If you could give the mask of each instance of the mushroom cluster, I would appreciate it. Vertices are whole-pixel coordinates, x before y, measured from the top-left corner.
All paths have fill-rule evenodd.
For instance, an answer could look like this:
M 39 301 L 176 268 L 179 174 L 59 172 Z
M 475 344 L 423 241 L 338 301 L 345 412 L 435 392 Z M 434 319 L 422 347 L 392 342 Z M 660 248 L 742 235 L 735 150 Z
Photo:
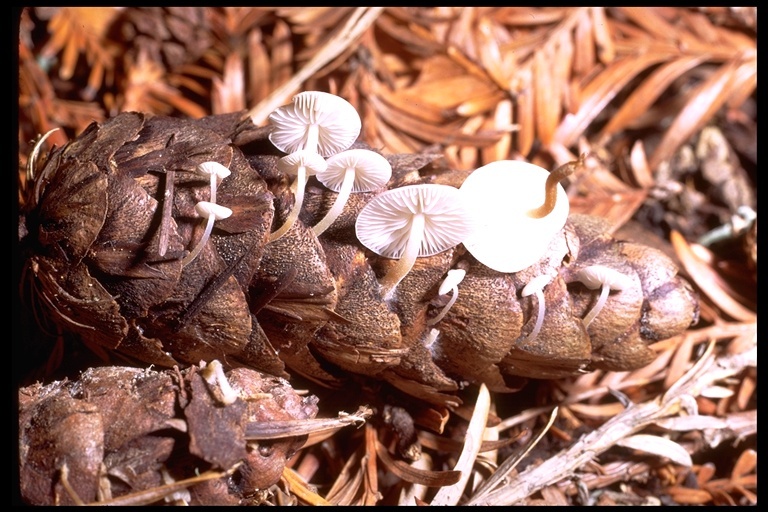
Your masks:
M 166 366 L 217 359 L 288 377 L 286 370 L 328 387 L 341 387 L 352 373 L 380 380 L 428 403 L 451 407 L 461 403 L 455 392 L 467 382 L 482 382 L 495 391 L 519 390 L 523 378 L 558 378 L 593 369 L 629 370 L 644 365 L 654 356 L 649 343 L 683 332 L 697 317 L 696 297 L 668 257 L 641 246 L 613 239 L 598 221 L 569 213 L 568 198 L 560 181 L 584 164 L 583 158 L 550 172 L 531 163 L 509 160 L 493 162 L 465 175 L 428 172 L 437 155 L 382 155 L 358 139 L 362 122 L 350 103 L 336 95 L 308 90 L 269 116 L 270 130 L 246 127 L 233 116 L 216 116 L 197 122 L 127 113 L 94 127 L 47 159 L 38 204 L 25 230 L 37 237 L 29 275 L 34 272 L 40 303 L 48 306 L 55 321 L 95 345 L 117 350 L 150 363 Z M 86 205 L 73 221 L 57 206 L 68 198 Z
M 268 138 L 277 149 L 288 154 L 280 160 L 278 166 L 281 171 L 294 177 L 294 206 L 282 225 L 270 235 L 270 243 L 278 240 L 288 232 L 298 218 L 303 204 L 305 187 L 309 176 L 315 175 L 324 185 L 338 194 L 332 207 L 313 229 L 316 235 L 322 234 L 341 213 L 350 193 L 374 190 L 385 186 L 391 174 L 391 167 L 385 158 L 372 151 L 363 149 L 347 150 L 356 141 L 361 129 L 361 119 L 352 105 L 341 97 L 320 91 L 304 91 L 294 96 L 292 103 L 278 108 L 269 115 L 269 121 L 272 128 Z

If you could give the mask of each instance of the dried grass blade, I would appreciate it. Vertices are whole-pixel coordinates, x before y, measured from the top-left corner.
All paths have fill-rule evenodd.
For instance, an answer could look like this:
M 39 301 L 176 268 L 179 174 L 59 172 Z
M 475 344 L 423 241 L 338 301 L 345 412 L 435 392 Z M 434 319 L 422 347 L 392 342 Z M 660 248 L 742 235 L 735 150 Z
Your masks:
M 555 132 L 559 118 L 561 100 L 554 82 L 555 78 L 552 71 L 552 64 L 555 57 L 553 45 L 549 44 L 535 52 L 533 60 L 533 85 L 535 92 L 534 100 L 535 104 L 535 118 L 536 134 L 544 145 L 549 145 L 555 136 Z
M 396 476 L 404 481 L 429 487 L 440 487 L 452 485 L 459 481 L 461 477 L 460 472 L 452 470 L 446 471 L 425 470 L 408 464 L 400 460 L 393 459 L 383 445 L 377 441 L 376 444 L 376 453 L 378 457 L 387 468 Z
M 601 63 L 608 64 L 614 60 L 616 52 L 613 42 L 613 38 L 609 28 L 609 23 L 606 17 L 604 7 L 590 7 L 590 13 L 593 19 L 594 36 L 594 40 L 597 47 L 597 54 Z
M 731 61 L 721 66 L 703 83 L 691 93 L 690 98 L 672 122 L 664 134 L 662 139 L 650 159 L 651 169 L 656 169 L 660 163 L 670 159 L 678 149 L 684 143 L 703 127 L 728 99 L 734 90 L 739 72 L 739 62 Z
M 523 155 L 527 155 L 531 152 L 536 135 L 535 128 L 535 94 L 533 93 L 532 74 L 531 69 L 524 69 L 519 71 L 518 78 L 520 81 L 520 89 L 516 95 L 516 122 L 519 126 L 517 137 L 517 143 L 518 151 Z
M 568 406 L 571 411 L 580 415 L 592 418 L 605 418 L 612 417 L 623 411 L 625 407 L 621 403 L 615 402 L 614 403 L 591 405 L 575 403 Z
M 257 30 L 251 30 L 247 36 L 248 52 L 248 70 L 249 86 L 248 97 L 257 102 L 261 101 L 270 93 L 270 82 L 263 77 L 269 76 L 270 63 L 269 58 L 261 37 L 261 31 Z
M 356 494 L 362 484 L 363 475 L 359 464 L 362 458 L 363 446 L 351 454 L 340 471 L 336 479 L 331 487 L 326 494 L 326 500 L 335 505 L 347 505 L 353 502 Z
M 756 322 L 756 314 L 740 304 L 724 291 L 718 283 L 720 279 L 716 271 L 707 264 L 701 261 L 681 234 L 673 230 L 670 235 L 671 242 L 676 253 L 686 270 L 696 284 L 717 306 L 734 319 L 744 322 Z
M 756 469 L 757 461 L 757 452 L 753 449 L 746 449 L 739 457 L 736 462 L 731 473 L 732 481 L 749 475 Z
M 371 96 L 369 100 L 374 109 L 378 112 L 384 121 L 410 135 L 426 142 L 448 145 L 453 144 L 464 146 L 485 146 L 497 142 L 501 134 L 494 133 L 488 134 L 479 133 L 475 134 L 465 134 L 451 126 L 444 125 L 436 126 L 409 116 L 387 105 L 379 98 Z
M 283 479 L 287 484 L 289 491 L 301 500 L 313 506 L 318 506 L 331 505 L 331 503 L 327 501 L 310 488 L 301 476 L 292 469 L 285 467 L 282 474 Z
M 480 385 L 474 412 L 468 426 L 465 439 L 465 445 L 454 468 L 461 473 L 460 480 L 453 485 L 442 487 L 437 493 L 431 503 L 432 506 L 447 505 L 457 505 L 472 473 L 472 469 L 477 458 L 482 442 L 484 430 L 486 426 L 491 404 L 490 392 L 484 383 Z
M 245 95 L 245 84 L 243 64 L 242 60 L 237 53 L 231 53 L 226 58 L 222 78 L 214 77 L 211 91 L 212 111 L 214 115 L 240 111 L 244 109 L 246 104 Z
M 620 7 L 619 10 L 648 33 L 659 39 L 664 40 L 668 39 L 671 34 L 678 34 L 681 29 L 668 23 L 666 19 L 657 12 L 657 8 L 643 7 Z
M 302 83 L 341 53 L 375 22 L 384 7 L 358 7 L 350 16 L 345 24 L 340 29 L 302 68 L 287 81 L 278 87 L 264 100 L 260 102 L 247 113 L 256 126 L 261 126 L 266 120 L 271 112 L 282 105 L 288 103 L 290 97 L 298 90 Z
M 585 87 L 581 93 L 579 110 L 574 114 L 568 114 L 563 118 L 554 135 L 554 139 L 568 147 L 574 144 L 598 115 L 603 112 L 606 106 L 625 85 L 638 74 L 654 64 L 667 60 L 668 55 L 651 52 L 638 55 L 631 55 L 614 62 L 598 75 Z
M 381 497 L 378 489 L 377 464 L 376 445 L 378 441 L 376 429 L 370 424 L 365 424 L 365 445 L 364 468 L 364 488 L 362 501 L 363 505 L 370 506 L 375 505 Z
M 276 420 L 268 422 L 249 422 L 244 426 L 245 439 L 250 440 L 261 440 L 278 439 L 295 436 L 333 432 L 350 425 L 361 425 L 373 412 L 366 407 L 361 407 L 355 414 L 340 413 L 338 418 L 317 418 L 302 420 Z
M 542 430 L 528 442 L 526 446 L 520 452 L 509 457 L 500 465 L 491 477 L 490 477 L 475 490 L 469 502 L 465 503 L 466 505 L 487 504 L 492 503 L 485 503 L 487 497 L 501 484 L 507 481 L 509 475 L 515 468 L 520 461 L 527 456 L 549 430 L 557 417 L 559 408 L 555 406 L 550 413 L 549 420 Z
M 703 505 L 711 502 L 713 498 L 709 491 L 702 489 L 692 489 L 684 487 L 672 487 L 665 490 L 673 498 L 676 503 L 691 505 Z
M 587 10 L 581 11 L 577 14 L 578 20 L 576 24 L 574 35 L 575 42 L 573 64 L 573 71 L 576 76 L 582 76 L 594 68 L 596 62 L 595 47 L 595 40 L 596 30 L 593 24 L 594 19 L 590 12 L 595 8 L 590 8 Z
M 685 467 L 690 467 L 694 464 L 687 451 L 679 444 L 669 439 L 653 435 L 637 434 L 617 441 L 617 445 L 622 447 L 641 451 L 658 456 L 667 458 L 676 463 Z
M 640 84 L 624 102 L 616 113 L 612 115 L 610 120 L 600 132 L 599 136 L 600 140 L 609 138 L 629 126 L 641 115 L 647 112 L 650 107 L 667 88 L 672 83 L 684 74 L 708 59 L 708 55 L 696 55 L 682 57 L 661 65 L 647 78 Z

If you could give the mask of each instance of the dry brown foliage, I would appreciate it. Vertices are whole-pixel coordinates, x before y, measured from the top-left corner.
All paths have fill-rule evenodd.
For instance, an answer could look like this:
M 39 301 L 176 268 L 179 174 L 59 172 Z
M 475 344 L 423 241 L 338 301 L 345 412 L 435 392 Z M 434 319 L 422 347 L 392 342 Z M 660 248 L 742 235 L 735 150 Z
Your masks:
M 18 177 L 20 202 L 24 201 L 32 149 L 41 135 L 50 132 L 44 147 L 61 146 L 91 124 L 130 110 L 192 118 L 243 111 L 260 127 L 270 112 L 301 90 L 321 90 L 344 96 L 363 118 L 362 140 L 385 153 L 441 152 L 450 168 L 467 171 L 496 160 L 524 158 L 550 169 L 589 151 L 601 162 L 571 179 L 567 187 L 573 212 L 606 217 L 615 236 L 657 247 L 674 257 L 701 295 L 701 323 L 686 333 L 653 345 L 659 357 L 651 364 L 633 372 L 598 371 L 570 379 L 538 382 L 524 398 L 466 390 L 465 408 L 450 417 L 413 418 L 417 425 L 439 426 L 442 436 L 417 428 L 422 458 L 408 463 L 393 452 L 392 424 L 376 425 L 312 440 L 294 456 L 268 499 L 275 504 L 684 504 L 756 504 L 756 193 L 756 7 L 600 7 L 493 7 L 77 8 L 26 8 L 19 13 L 19 82 Z M 25 324 L 13 340 L 16 352 L 33 328 Z M 334 398 L 321 396 L 320 409 L 335 417 Z M 34 375 L 53 375 L 46 367 Z

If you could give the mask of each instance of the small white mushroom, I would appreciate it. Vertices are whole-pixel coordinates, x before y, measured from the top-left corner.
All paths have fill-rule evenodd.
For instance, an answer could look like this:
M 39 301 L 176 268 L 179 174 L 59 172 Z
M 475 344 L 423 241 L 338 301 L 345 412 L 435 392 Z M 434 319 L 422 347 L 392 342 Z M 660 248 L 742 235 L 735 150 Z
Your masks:
M 452 269 L 447 272 L 448 273 L 438 289 L 438 295 L 442 296 L 452 291 L 451 297 L 448 303 L 443 308 L 437 316 L 425 323 L 428 325 L 433 325 L 442 320 L 457 300 L 458 294 L 458 285 L 464 278 L 466 274 L 466 270 L 462 269 Z
M 301 207 L 303 203 L 306 184 L 308 177 L 324 170 L 327 165 L 326 161 L 318 154 L 309 150 L 298 150 L 282 158 L 278 162 L 278 169 L 282 172 L 296 176 L 293 184 L 295 187 L 294 198 L 294 204 L 288 216 L 282 226 L 270 234 L 269 242 L 273 242 L 287 233 L 298 218 Z
M 531 279 L 526 285 L 521 292 L 521 297 L 526 297 L 531 295 L 535 295 L 538 303 L 538 310 L 535 325 L 531 332 L 525 339 L 527 341 L 532 341 L 536 339 L 542 326 L 545 315 L 545 298 L 543 292 L 544 287 L 551 282 L 552 276 L 544 274 Z
M 386 191 L 369 202 L 361 211 L 356 221 L 356 235 L 362 244 L 380 256 L 399 259 L 398 263 L 379 281 L 382 287 L 382 297 L 388 300 L 398 283 L 409 273 L 418 256 L 430 256 L 444 251 L 462 242 L 472 230 L 474 224 L 472 214 L 465 206 L 463 198 L 457 189 L 447 185 L 423 184 L 405 186 Z
M 199 174 L 210 178 L 210 197 L 209 202 L 216 203 L 216 199 L 218 180 L 222 180 L 230 175 L 231 171 L 223 165 L 214 161 L 208 161 L 197 165 L 195 171 Z
M 579 270 L 576 274 L 576 279 L 592 290 L 599 288 L 601 289 L 600 295 L 594 307 L 588 312 L 583 321 L 586 329 L 594 319 L 600 312 L 604 306 L 611 290 L 621 291 L 632 286 L 633 282 L 631 278 L 611 268 L 599 265 L 593 265 Z
M 301 149 L 312 151 L 327 157 L 345 150 L 351 146 L 357 138 L 361 129 L 361 120 L 359 115 L 351 104 L 339 96 L 319 91 L 304 91 L 294 96 L 292 103 L 278 108 L 269 115 L 269 122 L 274 126 L 268 138 L 278 149 L 289 154 Z
M 328 188 L 339 193 L 335 201 L 324 217 L 312 228 L 316 235 L 322 234 L 338 217 L 342 212 L 351 193 L 374 191 L 383 187 L 391 177 L 392 169 L 386 158 L 376 152 L 364 149 L 351 149 L 334 155 L 328 158 L 326 169 L 316 172 L 316 178 Z
M 213 226 L 215 220 L 220 220 L 225 219 L 232 215 L 232 210 L 224 206 L 209 202 L 201 201 L 196 204 L 195 209 L 198 215 L 207 219 L 205 230 L 201 238 L 189 254 L 182 259 L 182 268 L 191 263 L 199 254 L 209 239 Z
M 212 389 L 217 389 L 220 396 L 216 397 L 225 405 L 229 405 L 235 402 L 240 395 L 230 384 L 225 374 L 221 364 L 218 360 L 214 360 L 203 367 L 201 362 L 201 375 L 207 383 L 214 387 Z
M 552 239 L 564 226 L 569 212 L 569 201 L 564 189 L 556 181 L 549 189 L 546 184 L 551 173 L 543 168 L 524 161 L 504 160 L 490 163 L 473 171 L 461 185 L 460 190 L 472 210 L 477 213 L 478 227 L 462 244 L 478 261 L 495 271 L 507 273 L 517 272 L 533 264 L 543 256 Z M 546 203 L 547 195 L 553 196 L 547 212 L 533 213 Z
M 433 350 L 434 345 L 437 340 L 438 336 L 440 335 L 440 331 L 438 329 L 432 328 L 429 332 L 425 338 L 423 342 L 425 347 L 431 351 Z

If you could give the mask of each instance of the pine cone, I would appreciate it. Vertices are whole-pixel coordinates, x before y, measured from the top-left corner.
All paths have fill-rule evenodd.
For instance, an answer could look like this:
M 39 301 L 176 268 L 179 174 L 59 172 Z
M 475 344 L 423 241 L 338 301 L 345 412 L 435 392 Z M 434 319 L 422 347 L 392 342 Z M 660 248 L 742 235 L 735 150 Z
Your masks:
M 233 114 L 192 121 L 127 113 L 90 128 L 67 146 L 51 153 L 39 181 L 37 207 L 25 218 L 32 252 L 27 262 L 36 277 L 37 296 L 56 322 L 91 343 L 164 366 L 216 359 L 284 376 L 284 366 L 326 386 L 338 387 L 353 373 L 388 382 L 411 395 L 442 406 L 460 403 L 454 394 L 463 382 L 483 382 L 496 391 L 516 391 L 524 378 L 558 378 L 594 369 L 631 370 L 647 364 L 654 356 L 647 344 L 682 332 L 699 318 L 696 296 L 666 256 L 645 246 L 613 240 L 600 218 L 572 215 L 539 262 L 517 273 L 495 272 L 477 261 L 461 246 L 418 260 L 412 271 L 399 283 L 395 299 L 383 298 L 377 281 L 394 262 L 365 249 L 355 237 L 355 219 L 365 205 L 384 190 L 353 194 L 339 219 L 318 238 L 310 228 L 324 216 L 335 196 L 310 179 L 299 219 L 283 237 L 268 243 L 269 233 L 282 223 L 294 203 L 289 180 L 276 166 L 282 154 L 267 140 L 268 129 L 256 129 Z M 221 182 L 217 202 L 233 210 L 231 217 L 216 222 L 211 239 L 196 260 L 182 268 L 183 257 L 198 238 L 203 226 L 193 207 L 208 198 L 209 186 L 192 171 L 200 163 L 212 160 L 227 166 L 232 174 Z M 391 155 L 393 174 L 387 188 L 436 181 L 426 166 L 436 159 L 425 155 Z M 600 300 L 601 291 L 583 285 L 581 271 L 600 266 L 623 275 L 624 291 L 606 294 L 604 307 L 586 327 L 584 318 Z M 431 322 L 448 300 L 436 293 L 447 271 L 458 266 L 467 271 L 454 305 L 434 327 Z M 542 274 L 551 278 L 540 296 L 543 315 L 539 322 L 537 297 L 520 295 L 527 283 Z M 447 171 L 440 180 L 460 179 Z M 175 190 L 164 200 L 170 182 Z M 354 147 L 371 148 L 359 141 Z
M 300 398 L 284 380 L 267 377 L 248 369 L 231 370 L 226 377 L 237 396 L 225 404 L 214 397 L 221 387 L 212 384 L 206 370 L 213 367 L 213 361 L 206 369 L 193 366 L 181 372 L 177 370 L 156 371 L 114 366 L 87 370 L 77 381 L 58 381 L 45 386 L 38 384 L 19 390 L 20 478 L 22 497 L 30 505 L 77 504 L 76 499 L 90 503 L 157 488 L 169 483 L 195 477 L 197 472 L 228 470 L 239 464 L 232 475 L 188 485 L 187 493 L 179 493 L 190 504 L 210 504 L 229 505 L 245 503 L 280 480 L 286 462 L 306 441 L 305 435 L 248 443 L 247 425 L 314 418 L 317 413 L 317 399 L 312 396 Z

